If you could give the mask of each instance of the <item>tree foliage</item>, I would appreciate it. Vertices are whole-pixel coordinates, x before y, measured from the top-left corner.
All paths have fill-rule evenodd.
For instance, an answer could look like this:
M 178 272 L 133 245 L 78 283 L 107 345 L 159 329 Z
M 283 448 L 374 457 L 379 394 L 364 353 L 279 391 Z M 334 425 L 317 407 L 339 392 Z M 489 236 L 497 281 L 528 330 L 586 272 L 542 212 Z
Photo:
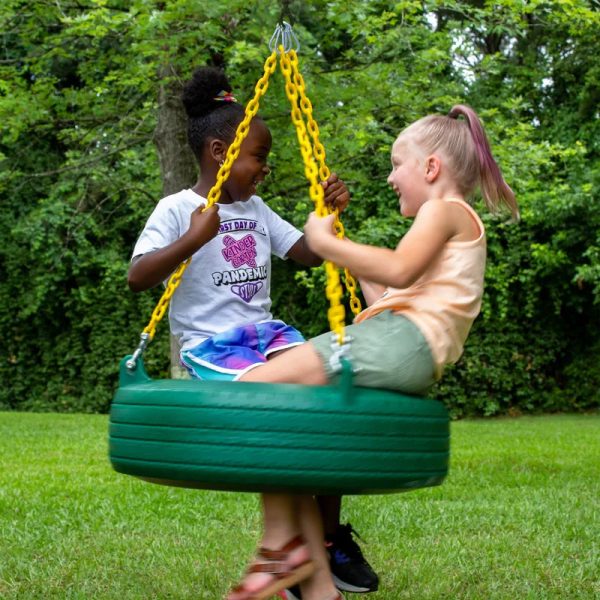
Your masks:
M 427 113 L 447 111 L 453 103 L 468 102 L 481 113 L 497 157 L 521 205 L 522 221 L 514 225 L 501 216 L 488 216 L 489 260 L 484 306 L 461 360 L 433 391 L 458 415 L 587 408 L 598 404 L 600 344 L 597 340 L 600 301 L 599 130 L 598 4 L 593 0 L 413 2 L 295 0 L 287 5 L 301 44 L 300 63 L 332 168 L 344 176 L 354 194 L 344 222 L 351 238 L 392 247 L 407 226 L 397 213 L 396 199 L 386 186 L 391 141 L 406 124 Z M 6 383 L 0 392 L 1 408 L 77 411 L 106 411 L 115 386 L 118 360 L 134 348 L 160 291 L 134 296 L 126 289 L 126 272 L 133 243 L 166 185 L 167 173 L 160 171 L 157 150 L 165 130 L 157 125 L 161 108 L 196 65 L 213 64 L 226 67 L 239 101 L 249 100 L 268 51 L 267 43 L 282 12 L 279 6 L 265 1 L 132 0 L 5 0 L 0 7 L 0 239 L 0 375 Z M 311 207 L 280 74 L 276 74 L 260 109 L 274 136 L 271 178 L 262 195 L 284 216 L 300 226 Z M 303 271 L 279 262 L 274 269 L 275 312 L 311 336 L 326 328 L 322 270 Z M 147 368 L 155 375 L 165 374 L 168 364 L 166 323 L 147 353 Z

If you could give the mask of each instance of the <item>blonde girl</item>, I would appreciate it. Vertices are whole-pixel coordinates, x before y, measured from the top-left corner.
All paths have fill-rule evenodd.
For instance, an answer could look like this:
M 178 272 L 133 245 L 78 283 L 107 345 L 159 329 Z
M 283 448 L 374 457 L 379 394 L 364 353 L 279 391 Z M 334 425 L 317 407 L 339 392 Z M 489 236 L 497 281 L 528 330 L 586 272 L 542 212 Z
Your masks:
M 493 211 L 505 205 L 517 219 L 518 209 L 514 194 L 505 181 L 493 157 L 481 123 L 473 108 L 458 104 L 446 115 L 430 115 L 415 122 L 402 131 L 392 146 L 391 157 L 392 168 L 387 180 L 397 196 L 401 215 L 414 219 L 412 226 L 394 249 L 370 246 L 335 237 L 332 217 L 319 218 L 312 213 L 304 228 L 307 243 L 314 253 L 350 270 L 359 279 L 368 306 L 345 331 L 352 339 L 351 350 L 356 385 L 392 389 L 412 394 L 423 394 L 443 373 L 445 366 L 458 360 L 472 324 L 480 310 L 486 257 L 486 241 L 483 223 L 467 201 L 478 187 L 488 208 Z M 300 581 L 302 600 L 337 600 L 342 597 L 333 584 L 325 552 L 320 518 L 313 497 L 265 493 L 263 497 L 264 531 L 260 549 L 242 584 L 230 592 L 228 600 L 262 599 Z M 330 332 L 296 347 L 247 373 L 241 380 L 325 385 L 337 377 Z

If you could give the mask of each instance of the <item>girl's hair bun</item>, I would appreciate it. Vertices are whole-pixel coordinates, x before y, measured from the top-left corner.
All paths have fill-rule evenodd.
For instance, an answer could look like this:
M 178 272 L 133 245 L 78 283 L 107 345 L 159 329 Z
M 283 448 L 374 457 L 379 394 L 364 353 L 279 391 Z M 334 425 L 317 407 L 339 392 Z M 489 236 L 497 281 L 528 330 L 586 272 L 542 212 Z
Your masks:
M 187 114 L 189 118 L 202 118 L 217 108 L 222 107 L 223 103 L 214 99 L 221 91 L 231 92 L 231 87 L 224 73 L 221 69 L 214 67 L 202 67 L 195 70 L 191 79 L 183 86 L 182 100 Z

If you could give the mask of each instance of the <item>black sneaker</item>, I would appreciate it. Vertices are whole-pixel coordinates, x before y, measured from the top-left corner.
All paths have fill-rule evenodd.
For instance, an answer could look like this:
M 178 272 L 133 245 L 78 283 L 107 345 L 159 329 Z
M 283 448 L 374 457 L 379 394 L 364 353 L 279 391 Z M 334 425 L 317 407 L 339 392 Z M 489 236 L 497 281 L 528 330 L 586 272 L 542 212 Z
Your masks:
M 352 533 L 358 535 L 349 523 L 345 525 L 339 525 L 334 534 L 326 537 L 326 545 L 330 560 L 330 566 L 336 587 L 341 590 L 355 593 L 373 592 L 378 589 L 379 578 L 365 559 L 358 544 L 353 540 Z
M 285 595 L 284 598 L 287 600 L 302 600 L 301 595 L 301 593 L 299 585 L 297 585 L 290 588 L 289 588 L 284 591 Z

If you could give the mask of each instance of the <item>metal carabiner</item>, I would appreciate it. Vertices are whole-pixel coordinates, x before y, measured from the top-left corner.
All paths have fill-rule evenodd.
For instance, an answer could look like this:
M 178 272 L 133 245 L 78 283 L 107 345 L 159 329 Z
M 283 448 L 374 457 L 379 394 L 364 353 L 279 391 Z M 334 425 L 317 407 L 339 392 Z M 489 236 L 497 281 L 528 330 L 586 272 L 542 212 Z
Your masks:
M 291 26 L 288 22 L 284 21 L 282 23 L 278 23 L 269 42 L 269 48 L 271 52 L 278 50 L 280 46 L 283 46 L 284 53 L 286 53 L 293 49 L 297 52 L 300 48 L 300 43 Z

